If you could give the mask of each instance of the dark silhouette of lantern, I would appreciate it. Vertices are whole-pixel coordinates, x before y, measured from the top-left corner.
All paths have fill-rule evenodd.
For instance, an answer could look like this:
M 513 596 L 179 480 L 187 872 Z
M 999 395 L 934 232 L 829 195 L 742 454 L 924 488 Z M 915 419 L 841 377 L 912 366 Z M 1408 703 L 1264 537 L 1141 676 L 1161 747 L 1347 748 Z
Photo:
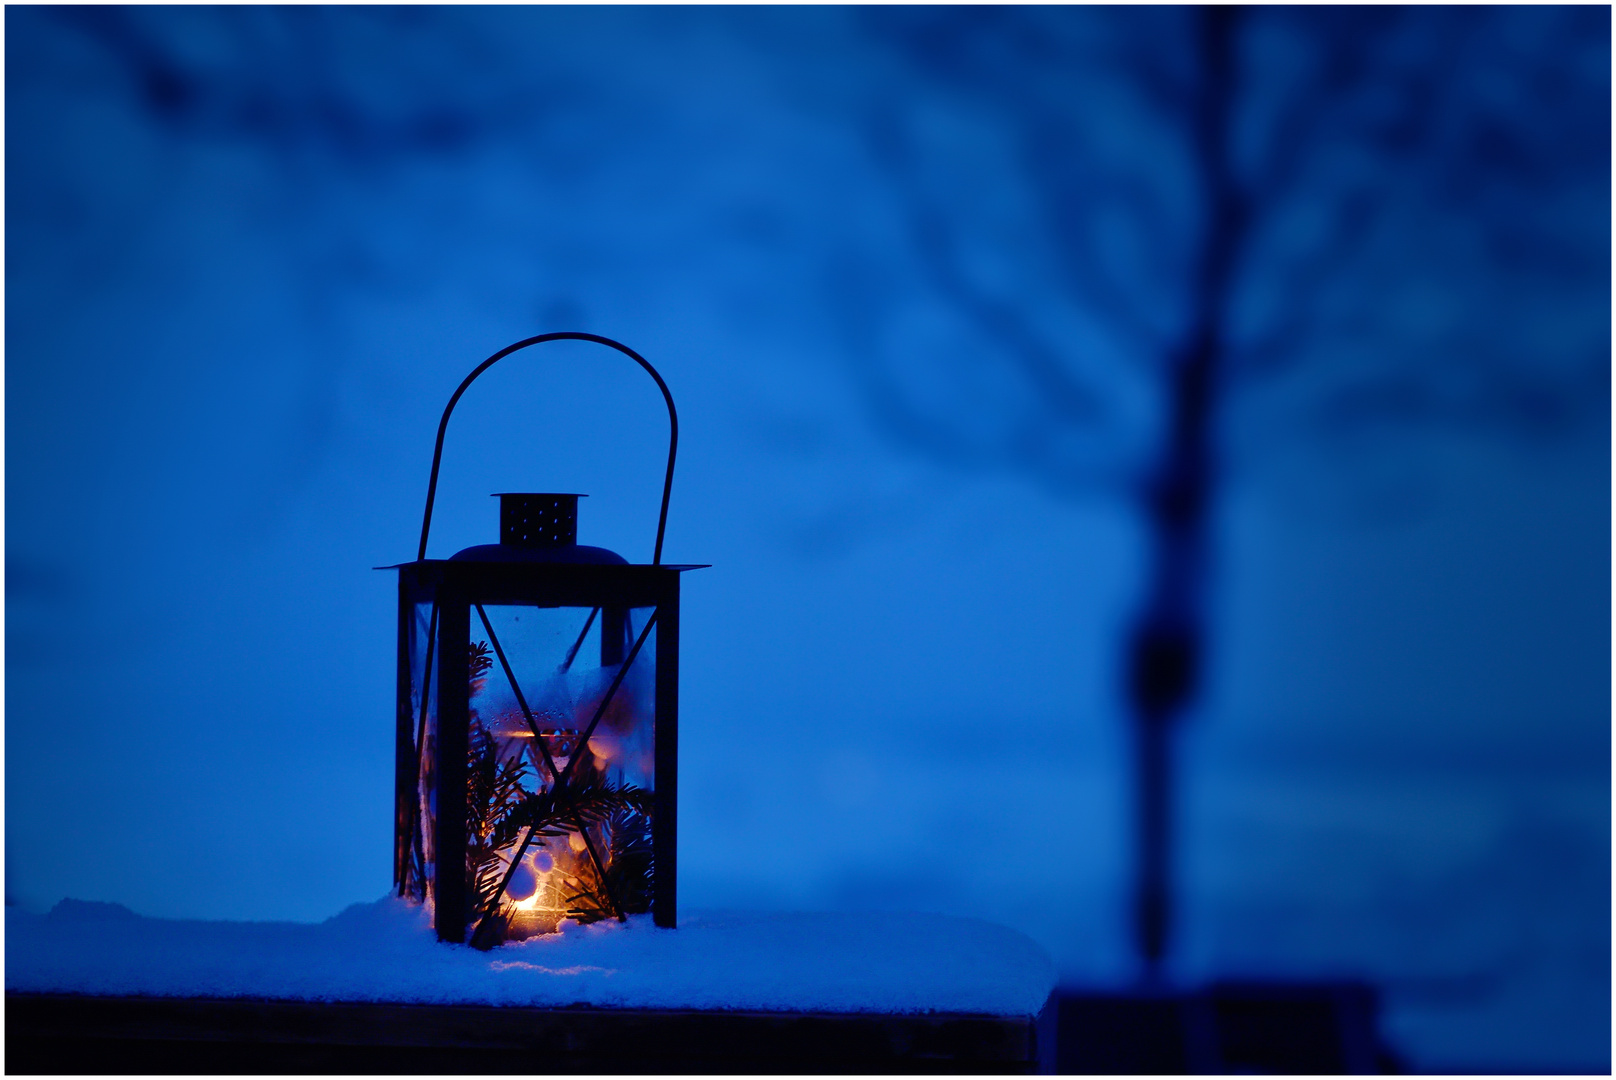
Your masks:
M 483 947 L 556 929 L 562 918 L 585 922 L 650 911 L 657 926 L 675 926 L 677 699 L 680 572 L 698 567 L 662 565 L 661 552 L 677 444 L 677 419 L 671 395 L 659 374 L 642 357 L 616 341 L 584 333 L 551 333 L 516 342 L 472 370 L 449 400 L 438 429 L 417 561 L 396 566 L 400 576 L 394 877 L 399 896 L 432 905 L 438 938 Z M 473 381 L 494 362 L 529 346 L 563 338 L 607 345 L 634 360 L 654 378 L 670 413 L 669 451 L 653 560 L 638 566 L 605 549 L 577 544 L 577 494 L 501 493 L 499 543 L 470 547 L 445 560 L 428 560 L 426 550 L 445 432 L 454 406 Z

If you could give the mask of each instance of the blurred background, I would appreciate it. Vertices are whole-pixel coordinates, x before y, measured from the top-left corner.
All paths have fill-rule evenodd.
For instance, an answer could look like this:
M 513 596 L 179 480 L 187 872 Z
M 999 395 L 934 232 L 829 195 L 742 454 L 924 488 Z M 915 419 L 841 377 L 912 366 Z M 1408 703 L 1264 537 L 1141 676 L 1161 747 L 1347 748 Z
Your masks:
M 120 902 L 148 916 L 317 921 L 386 892 L 390 873 L 395 575 L 370 569 L 413 557 L 436 420 L 459 379 L 495 349 L 538 332 L 579 329 L 622 339 L 662 370 L 683 419 L 665 560 L 714 564 L 684 579 L 680 861 L 681 908 L 909 909 L 982 917 L 1024 930 L 1053 954 L 1068 994 L 1171 993 L 1229 979 L 1366 984 L 1378 995 L 1387 1060 L 1411 1069 L 1608 1071 L 1610 1058 L 1610 11 L 1593 8 L 8 8 L 6 12 L 6 900 L 39 910 L 65 897 Z M 649 561 L 667 429 L 659 394 L 640 370 L 610 351 L 566 342 L 518 354 L 477 382 L 450 427 L 429 557 L 496 539 L 496 490 L 584 491 L 579 540 Z

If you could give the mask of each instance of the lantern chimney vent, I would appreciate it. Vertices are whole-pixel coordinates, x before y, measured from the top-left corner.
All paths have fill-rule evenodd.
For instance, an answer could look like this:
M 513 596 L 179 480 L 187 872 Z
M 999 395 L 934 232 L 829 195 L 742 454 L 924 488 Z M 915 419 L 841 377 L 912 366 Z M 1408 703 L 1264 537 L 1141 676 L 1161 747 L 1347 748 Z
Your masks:
M 581 496 L 577 494 L 547 493 L 497 493 L 500 500 L 500 544 L 523 549 L 540 550 L 577 545 L 577 501 Z

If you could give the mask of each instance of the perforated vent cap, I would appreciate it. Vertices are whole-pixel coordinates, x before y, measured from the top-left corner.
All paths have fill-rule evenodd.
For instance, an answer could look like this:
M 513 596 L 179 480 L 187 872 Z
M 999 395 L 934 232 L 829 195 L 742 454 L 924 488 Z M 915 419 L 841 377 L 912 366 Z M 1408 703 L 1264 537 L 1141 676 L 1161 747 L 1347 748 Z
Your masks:
M 567 493 L 496 493 L 500 501 L 500 544 L 527 549 L 545 549 L 575 545 L 577 541 L 577 499 L 587 496 Z

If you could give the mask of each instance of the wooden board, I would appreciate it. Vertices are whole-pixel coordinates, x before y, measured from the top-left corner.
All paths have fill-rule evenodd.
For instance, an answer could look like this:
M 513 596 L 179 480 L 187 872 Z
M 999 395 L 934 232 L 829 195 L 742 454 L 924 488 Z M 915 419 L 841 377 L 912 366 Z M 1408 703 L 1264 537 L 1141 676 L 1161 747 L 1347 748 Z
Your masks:
M 818 1013 L 570 1009 L 237 999 L 110 997 L 36 994 L 7 994 L 5 1069 L 8 1073 L 871 1073 L 1027 1073 L 1036 1067 L 1035 1025 L 1032 1018 L 955 1014 Z

